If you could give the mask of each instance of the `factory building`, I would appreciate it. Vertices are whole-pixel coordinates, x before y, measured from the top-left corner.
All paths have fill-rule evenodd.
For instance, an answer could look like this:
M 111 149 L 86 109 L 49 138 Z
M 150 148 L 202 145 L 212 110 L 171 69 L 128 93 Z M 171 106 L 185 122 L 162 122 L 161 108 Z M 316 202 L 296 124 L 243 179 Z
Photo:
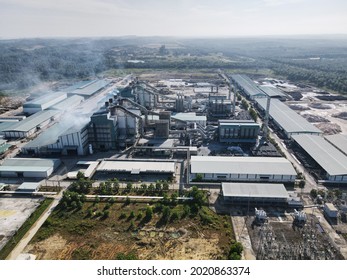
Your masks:
M 284 103 L 277 99 L 271 99 L 269 114 L 270 118 L 284 136 L 288 138 L 288 139 L 292 137 L 292 135 L 303 134 L 312 134 L 319 135 L 322 133 L 320 130 L 310 123 L 304 118 L 291 109 Z M 256 98 L 255 100 L 258 106 L 261 111 L 265 112 L 267 104 L 267 98 Z
M 91 120 L 88 129 L 89 141 L 93 148 L 97 150 L 103 150 L 116 149 L 118 146 L 117 140 L 118 138 L 118 131 L 117 116 L 111 116 L 111 113 L 106 109 L 102 109 L 91 116 Z
M 301 147 L 301 150 L 318 164 L 322 171 L 320 175 L 325 180 L 336 183 L 347 183 L 347 156 L 341 152 L 327 141 L 323 137 L 315 135 L 293 135 L 292 138 L 299 147 Z
M 192 156 L 191 159 L 190 179 L 192 180 L 196 179 L 198 174 L 202 177 L 203 180 L 210 181 L 236 181 L 259 182 L 294 182 L 296 178 L 297 174 L 292 165 L 286 158 L 262 157 L 227 157 L 213 156 L 215 157 L 207 156 Z
M 11 159 L 6 159 L 0 167 L 0 177 L 5 177 L 26 178 L 48 178 L 61 163 L 59 159 L 45 159 L 13 158 L 9 158 Z
M 210 116 L 215 117 L 227 117 L 231 115 L 232 107 L 232 102 L 229 100 L 227 100 L 227 96 L 219 95 L 211 95 L 210 93 L 209 98 L 208 108 Z
M 271 85 L 262 85 L 258 87 L 265 93 L 265 94 L 271 98 L 275 98 L 279 99 L 283 101 L 286 100 L 287 97 L 285 93 L 276 87 Z
M 48 155 L 86 155 L 88 152 L 88 140 L 87 121 L 79 123 L 68 123 L 64 121 L 55 124 L 49 128 L 33 140 L 27 143 L 21 150 L 23 154 L 27 154 L 39 156 Z
M 24 103 L 23 108 L 23 112 L 27 114 L 33 114 L 44 110 L 49 108 L 54 105 L 66 99 L 67 97 L 67 93 L 65 92 L 51 92 L 53 93 L 48 93 L 43 96 L 40 97 L 31 101 Z
M 260 125 L 251 120 L 218 120 L 219 136 L 219 141 L 223 143 L 257 143 L 258 136 L 260 129 Z
M 137 94 L 138 102 L 141 105 L 147 108 L 148 109 L 152 109 L 156 107 L 157 105 L 157 98 L 156 94 L 151 91 L 148 90 L 141 86 L 139 86 L 135 88 L 135 93 Z
M 172 176 L 175 172 L 175 162 L 171 161 L 159 161 L 157 160 L 153 161 L 127 160 L 103 160 L 97 168 L 97 172 L 110 173 L 119 173 L 131 175 L 138 175 L 147 174 L 158 175 L 162 174 L 166 175 L 170 175 Z
M 88 98 L 95 94 L 106 87 L 108 84 L 109 86 L 110 81 L 102 80 L 94 80 L 90 81 L 83 81 L 64 89 L 65 92 L 67 92 L 68 96 L 77 95 L 84 97 L 84 98 Z
M 336 134 L 334 135 L 330 135 L 324 136 L 326 140 L 341 152 L 345 155 L 347 156 L 347 135 L 341 134 Z
M 8 138 L 23 138 L 28 137 L 45 127 L 58 116 L 62 112 L 55 110 L 47 110 L 36 113 L 22 121 L 12 124 L 7 128 L 2 130 L 5 137 Z
M 172 119 L 178 121 L 178 124 L 176 121 L 176 127 L 185 127 L 187 123 L 196 123 L 204 127 L 206 126 L 206 122 L 207 120 L 206 116 L 197 116 L 195 112 L 190 112 L 192 113 L 177 113 L 172 115 Z
M 258 85 L 247 76 L 246 75 L 234 74 L 236 75 L 231 75 L 231 79 L 239 90 L 248 98 L 253 101 L 256 97 L 264 97 L 268 96 L 258 87 Z
M 76 95 L 74 95 L 52 106 L 51 105 L 51 109 L 63 111 L 69 112 L 70 111 L 74 108 L 81 104 L 84 100 L 84 98 L 80 96 Z
M 118 105 L 116 105 L 110 108 L 111 114 L 113 116 L 117 116 L 118 134 L 118 145 L 121 147 L 126 147 L 135 143 L 138 138 L 143 134 L 144 125 L 140 110 L 128 108 Z
M 268 206 L 287 206 L 289 198 L 289 194 L 283 184 L 274 184 L 252 183 L 222 183 L 222 192 L 223 198 L 225 203 L 236 205 Z

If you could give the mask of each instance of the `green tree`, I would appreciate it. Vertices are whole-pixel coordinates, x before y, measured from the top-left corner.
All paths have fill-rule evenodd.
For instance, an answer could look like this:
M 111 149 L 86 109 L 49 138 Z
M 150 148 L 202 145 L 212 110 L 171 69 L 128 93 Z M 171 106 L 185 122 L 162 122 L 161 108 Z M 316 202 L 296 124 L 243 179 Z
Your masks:
M 152 219 L 153 215 L 153 211 L 151 207 L 149 206 L 147 206 L 146 211 L 145 217 L 146 221 L 150 221 Z
M 317 190 L 316 189 L 312 189 L 310 192 L 310 195 L 313 197 L 311 198 L 316 198 L 318 194 Z
M 244 109 L 247 110 L 248 110 L 249 106 L 247 101 L 244 99 L 243 98 L 241 103 Z
M 177 201 L 178 195 L 175 191 L 175 193 L 172 193 L 171 196 L 171 204 L 175 206 L 176 204 L 177 206 Z
M 243 247 L 241 243 L 240 242 L 236 242 L 232 244 L 230 248 L 229 257 L 230 260 L 239 260 L 241 259 L 241 255 L 243 250 Z
M 249 111 L 249 113 L 252 119 L 256 122 L 257 122 L 258 116 L 256 112 L 253 108 L 250 108 Z
M 171 214 L 171 210 L 169 206 L 164 206 L 163 208 L 162 215 L 162 219 L 165 224 L 168 222 Z

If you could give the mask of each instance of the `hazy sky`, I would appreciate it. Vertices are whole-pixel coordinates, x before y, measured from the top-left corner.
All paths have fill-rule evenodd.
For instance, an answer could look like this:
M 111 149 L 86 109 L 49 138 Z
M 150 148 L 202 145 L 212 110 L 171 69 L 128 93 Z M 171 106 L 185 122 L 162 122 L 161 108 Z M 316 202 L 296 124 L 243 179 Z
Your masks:
M 151 35 L 186 36 L 241 36 L 264 35 L 313 34 L 347 34 L 347 0 L 0 0 L 0 37 L 5 38 L 33 37 L 72 36 L 111 36 L 134 35 L 144 36 Z

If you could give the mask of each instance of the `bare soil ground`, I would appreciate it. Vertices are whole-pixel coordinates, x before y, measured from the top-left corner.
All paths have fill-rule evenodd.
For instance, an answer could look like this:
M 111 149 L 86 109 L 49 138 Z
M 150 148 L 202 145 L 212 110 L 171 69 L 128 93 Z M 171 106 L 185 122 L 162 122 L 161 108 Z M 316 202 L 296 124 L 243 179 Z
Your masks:
M 1 197 L 0 200 L 0 249 L 4 246 L 13 235 L 22 225 L 27 219 L 35 210 L 39 206 L 40 199 L 34 198 L 18 197 L 14 198 L 8 197 Z
M 107 203 L 99 203 L 95 205 L 86 201 L 81 210 L 69 212 L 55 211 L 47 221 L 24 251 L 36 255 L 37 259 L 55 260 L 80 259 L 117 259 L 120 254 L 126 255 L 133 254 L 138 259 L 174 259 L 178 260 L 193 259 L 226 259 L 231 243 L 234 238 L 229 217 L 217 215 L 206 207 L 202 208 L 197 215 L 182 218 L 162 224 L 160 212 L 155 213 L 151 221 L 147 223 L 137 217 L 139 213 L 145 213 L 147 205 L 139 203 L 126 205 L 117 203 L 113 204 L 109 210 L 111 214 L 107 219 L 86 217 L 87 210 L 91 208 L 100 212 Z M 182 204 L 172 208 L 171 211 L 180 213 L 183 208 Z M 130 218 L 131 211 L 135 214 L 135 218 Z M 120 218 L 120 214 L 125 214 L 126 218 Z M 200 217 L 208 218 L 208 223 Z M 133 224 L 134 228 L 129 227 Z

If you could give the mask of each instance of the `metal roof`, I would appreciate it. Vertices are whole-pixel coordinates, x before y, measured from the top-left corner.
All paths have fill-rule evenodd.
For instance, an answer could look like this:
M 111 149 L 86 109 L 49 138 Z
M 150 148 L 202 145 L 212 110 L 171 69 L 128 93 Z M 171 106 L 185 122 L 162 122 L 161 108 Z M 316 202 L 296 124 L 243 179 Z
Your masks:
M 283 184 L 274 184 L 240 183 L 222 183 L 222 187 L 223 195 L 227 197 L 245 197 L 268 198 L 279 198 L 288 199 L 289 197 L 288 193 L 285 188 Z
M 272 118 L 289 134 L 294 133 L 313 133 L 322 134 L 321 130 L 320 130 L 310 123 L 304 118 L 291 109 L 284 103 L 277 99 L 271 99 L 270 105 L 270 109 L 269 113 Z M 255 98 L 256 101 L 262 109 L 266 110 L 266 106 L 267 100 L 266 98 Z
M 31 168 L 42 167 L 51 167 L 56 166 L 61 163 L 59 159 L 51 159 L 31 158 L 9 158 L 11 159 L 6 159 L 3 163 L 1 167 L 7 166 L 20 167 L 20 166 L 25 167 Z
M 314 135 L 295 135 L 291 137 L 327 172 L 330 176 L 341 175 L 347 175 L 347 157 L 322 137 Z
M 259 124 L 254 122 L 255 121 L 247 120 L 219 120 L 218 122 L 219 126 L 243 126 L 260 127 L 260 125 Z
M 325 139 L 338 149 L 343 153 L 346 155 L 347 155 L 347 135 L 341 134 L 334 134 L 336 135 L 331 135 L 325 136 Z
M 41 106 L 55 99 L 62 98 L 60 97 L 65 96 L 66 99 L 67 93 L 65 92 L 49 92 L 42 96 L 32 100 L 25 103 L 24 106 Z
M 19 122 L 2 122 L 4 123 L 0 123 L 0 132 L 7 130 L 8 130 L 13 126 Z
M 82 102 L 83 102 L 84 98 L 82 96 L 74 95 L 56 104 L 51 107 L 53 109 L 59 110 L 66 111 L 78 105 Z
M 206 121 L 207 119 L 207 117 L 205 116 L 197 116 L 196 113 L 176 113 L 178 114 L 174 114 L 170 117 L 183 121 L 192 121 L 190 122 L 199 121 Z
M 255 82 L 251 80 L 248 76 L 244 75 L 237 74 L 235 75 L 231 75 L 232 80 L 238 84 L 238 86 L 242 88 L 246 93 L 247 94 L 251 96 L 260 95 L 264 95 L 265 97 L 265 93 L 259 88 Z
M 297 174 L 292 165 L 288 160 L 284 158 L 272 157 L 231 157 L 209 156 L 191 156 L 191 173 L 203 173 L 226 174 L 253 174 L 276 175 L 297 175 Z
M 33 140 L 29 142 L 24 146 L 23 145 L 23 149 L 28 149 L 39 148 L 45 146 L 51 145 L 57 142 L 60 136 L 66 135 L 69 134 L 80 131 L 83 127 L 87 125 L 88 121 L 77 123 L 70 123 L 66 120 L 63 120 L 58 123 L 56 123 L 46 130 Z
M 69 91 L 69 93 L 81 95 L 85 95 L 87 96 L 92 95 L 96 92 L 108 85 L 110 82 L 111 81 L 101 80 L 93 80 L 95 81 L 90 81 L 78 86 L 78 87 L 71 91 Z
M 286 94 L 282 91 L 276 87 L 269 85 L 262 85 L 258 87 L 268 95 L 268 96 L 272 97 L 276 97 L 278 96 L 282 97 L 286 97 Z
M 31 116 L 21 121 L 14 124 L 10 127 L 2 131 L 17 131 L 26 132 L 34 128 L 35 128 L 44 122 L 55 116 L 60 112 L 56 110 L 45 110 L 34 114 Z
M 125 160 L 123 161 L 104 161 L 97 167 L 97 171 L 104 171 L 127 172 L 132 172 L 135 170 L 139 170 L 139 172 L 147 172 L 170 173 L 175 173 L 175 162 L 153 161 L 139 161 Z
M 29 182 L 25 182 L 21 184 L 17 189 L 19 192 L 19 190 L 24 191 L 35 191 L 39 188 L 40 184 L 41 183 L 33 182 L 35 183 Z

